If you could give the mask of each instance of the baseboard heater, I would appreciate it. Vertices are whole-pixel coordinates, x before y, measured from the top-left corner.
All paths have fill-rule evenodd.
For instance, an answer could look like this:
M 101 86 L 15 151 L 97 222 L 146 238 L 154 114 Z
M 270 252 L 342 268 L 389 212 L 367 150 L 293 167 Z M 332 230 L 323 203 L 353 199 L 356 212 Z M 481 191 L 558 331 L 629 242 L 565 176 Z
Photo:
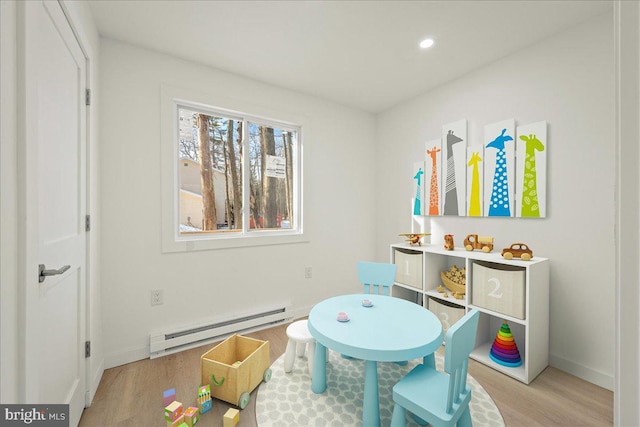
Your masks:
M 235 333 L 246 333 L 277 325 L 294 319 L 289 306 L 275 308 L 219 321 L 214 321 L 186 329 L 150 334 L 150 355 L 151 359 L 171 354 L 223 339 Z

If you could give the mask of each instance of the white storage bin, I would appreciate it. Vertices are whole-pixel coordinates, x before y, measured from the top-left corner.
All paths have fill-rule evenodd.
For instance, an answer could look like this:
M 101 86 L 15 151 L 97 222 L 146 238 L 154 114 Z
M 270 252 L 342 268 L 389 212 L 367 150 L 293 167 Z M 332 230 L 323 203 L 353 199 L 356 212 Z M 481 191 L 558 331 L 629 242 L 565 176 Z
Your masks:
M 465 315 L 465 307 L 460 306 L 433 298 L 429 298 L 428 305 L 428 309 L 436 315 L 441 321 L 443 328 L 443 333 L 446 334 L 447 330 Z
M 410 286 L 418 289 L 422 289 L 422 275 L 423 269 L 422 252 L 399 249 L 395 249 L 395 264 L 397 265 L 397 269 L 395 281 L 404 285 Z
M 520 319 L 525 319 L 525 269 L 521 267 L 517 267 L 501 264 L 495 264 L 474 262 L 472 272 L 472 289 L 471 304 Z

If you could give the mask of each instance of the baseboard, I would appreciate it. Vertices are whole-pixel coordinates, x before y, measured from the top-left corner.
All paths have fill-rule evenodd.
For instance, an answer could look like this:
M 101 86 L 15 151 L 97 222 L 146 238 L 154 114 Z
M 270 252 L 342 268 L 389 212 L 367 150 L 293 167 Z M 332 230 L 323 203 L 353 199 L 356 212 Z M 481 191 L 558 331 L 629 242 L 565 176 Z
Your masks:
M 98 365 L 98 367 L 95 372 L 92 379 L 91 386 L 87 393 L 85 400 L 85 406 L 90 407 L 92 402 L 94 398 L 100 383 L 105 369 L 104 359 L 102 359 Z
M 293 320 L 298 319 L 304 317 L 308 317 L 309 313 L 313 307 L 313 305 L 310 305 L 310 306 L 298 308 L 294 310 L 291 310 L 291 314 L 293 315 Z
M 141 360 L 149 358 L 150 353 L 148 344 L 137 348 L 130 348 L 126 350 L 118 352 L 111 353 L 105 356 L 105 369 L 108 369 Z
M 603 373 L 558 356 L 551 354 L 549 356 L 549 365 L 575 376 L 611 391 L 614 391 L 614 376 L 611 374 L 607 374 Z
M 141 360 L 146 359 L 150 357 L 150 349 L 148 343 L 144 346 L 136 348 L 130 348 L 123 351 L 111 353 L 105 356 L 104 365 L 104 369 L 108 369 Z M 308 316 L 310 311 L 313 306 L 309 306 L 305 307 L 301 307 L 291 311 L 292 319 L 296 319 Z M 251 328 L 251 331 L 256 331 L 273 327 L 270 325 L 258 326 L 260 327 Z

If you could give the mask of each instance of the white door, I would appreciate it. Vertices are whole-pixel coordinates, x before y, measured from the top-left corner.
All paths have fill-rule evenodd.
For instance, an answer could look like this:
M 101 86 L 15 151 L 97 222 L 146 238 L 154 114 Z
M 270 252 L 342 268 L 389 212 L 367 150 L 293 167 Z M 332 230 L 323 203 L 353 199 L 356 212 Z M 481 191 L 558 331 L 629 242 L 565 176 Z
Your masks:
M 85 405 L 86 378 L 84 349 L 86 320 L 85 316 L 86 250 L 85 224 L 86 204 L 86 113 L 85 99 L 86 59 L 58 2 L 52 1 L 22 2 L 24 57 L 24 108 L 21 112 L 19 127 L 24 130 L 24 148 L 20 155 L 24 186 L 23 191 L 26 218 L 23 227 L 25 245 L 24 260 L 25 291 L 24 346 L 25 368 L 24 403 L 70 404 L 70 425 L 77 425 Z M 39 280 L 39 264 L 52 274 Z

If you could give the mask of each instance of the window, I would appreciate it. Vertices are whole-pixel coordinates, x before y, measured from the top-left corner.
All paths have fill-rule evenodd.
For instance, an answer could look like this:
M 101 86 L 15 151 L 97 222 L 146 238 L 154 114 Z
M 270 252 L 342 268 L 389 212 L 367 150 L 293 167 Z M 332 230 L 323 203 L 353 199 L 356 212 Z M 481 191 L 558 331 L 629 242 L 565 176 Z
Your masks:
M 300 148 L 300 128 L 288 124 L 186 102 L 174 102 L 175 113 L 174 144 L 174 160 L 177 164 L 175 187 L 177 208 L 174 222 L 177 240 L 220 239 L 231 238 L 288 235 L 301 233 Z

